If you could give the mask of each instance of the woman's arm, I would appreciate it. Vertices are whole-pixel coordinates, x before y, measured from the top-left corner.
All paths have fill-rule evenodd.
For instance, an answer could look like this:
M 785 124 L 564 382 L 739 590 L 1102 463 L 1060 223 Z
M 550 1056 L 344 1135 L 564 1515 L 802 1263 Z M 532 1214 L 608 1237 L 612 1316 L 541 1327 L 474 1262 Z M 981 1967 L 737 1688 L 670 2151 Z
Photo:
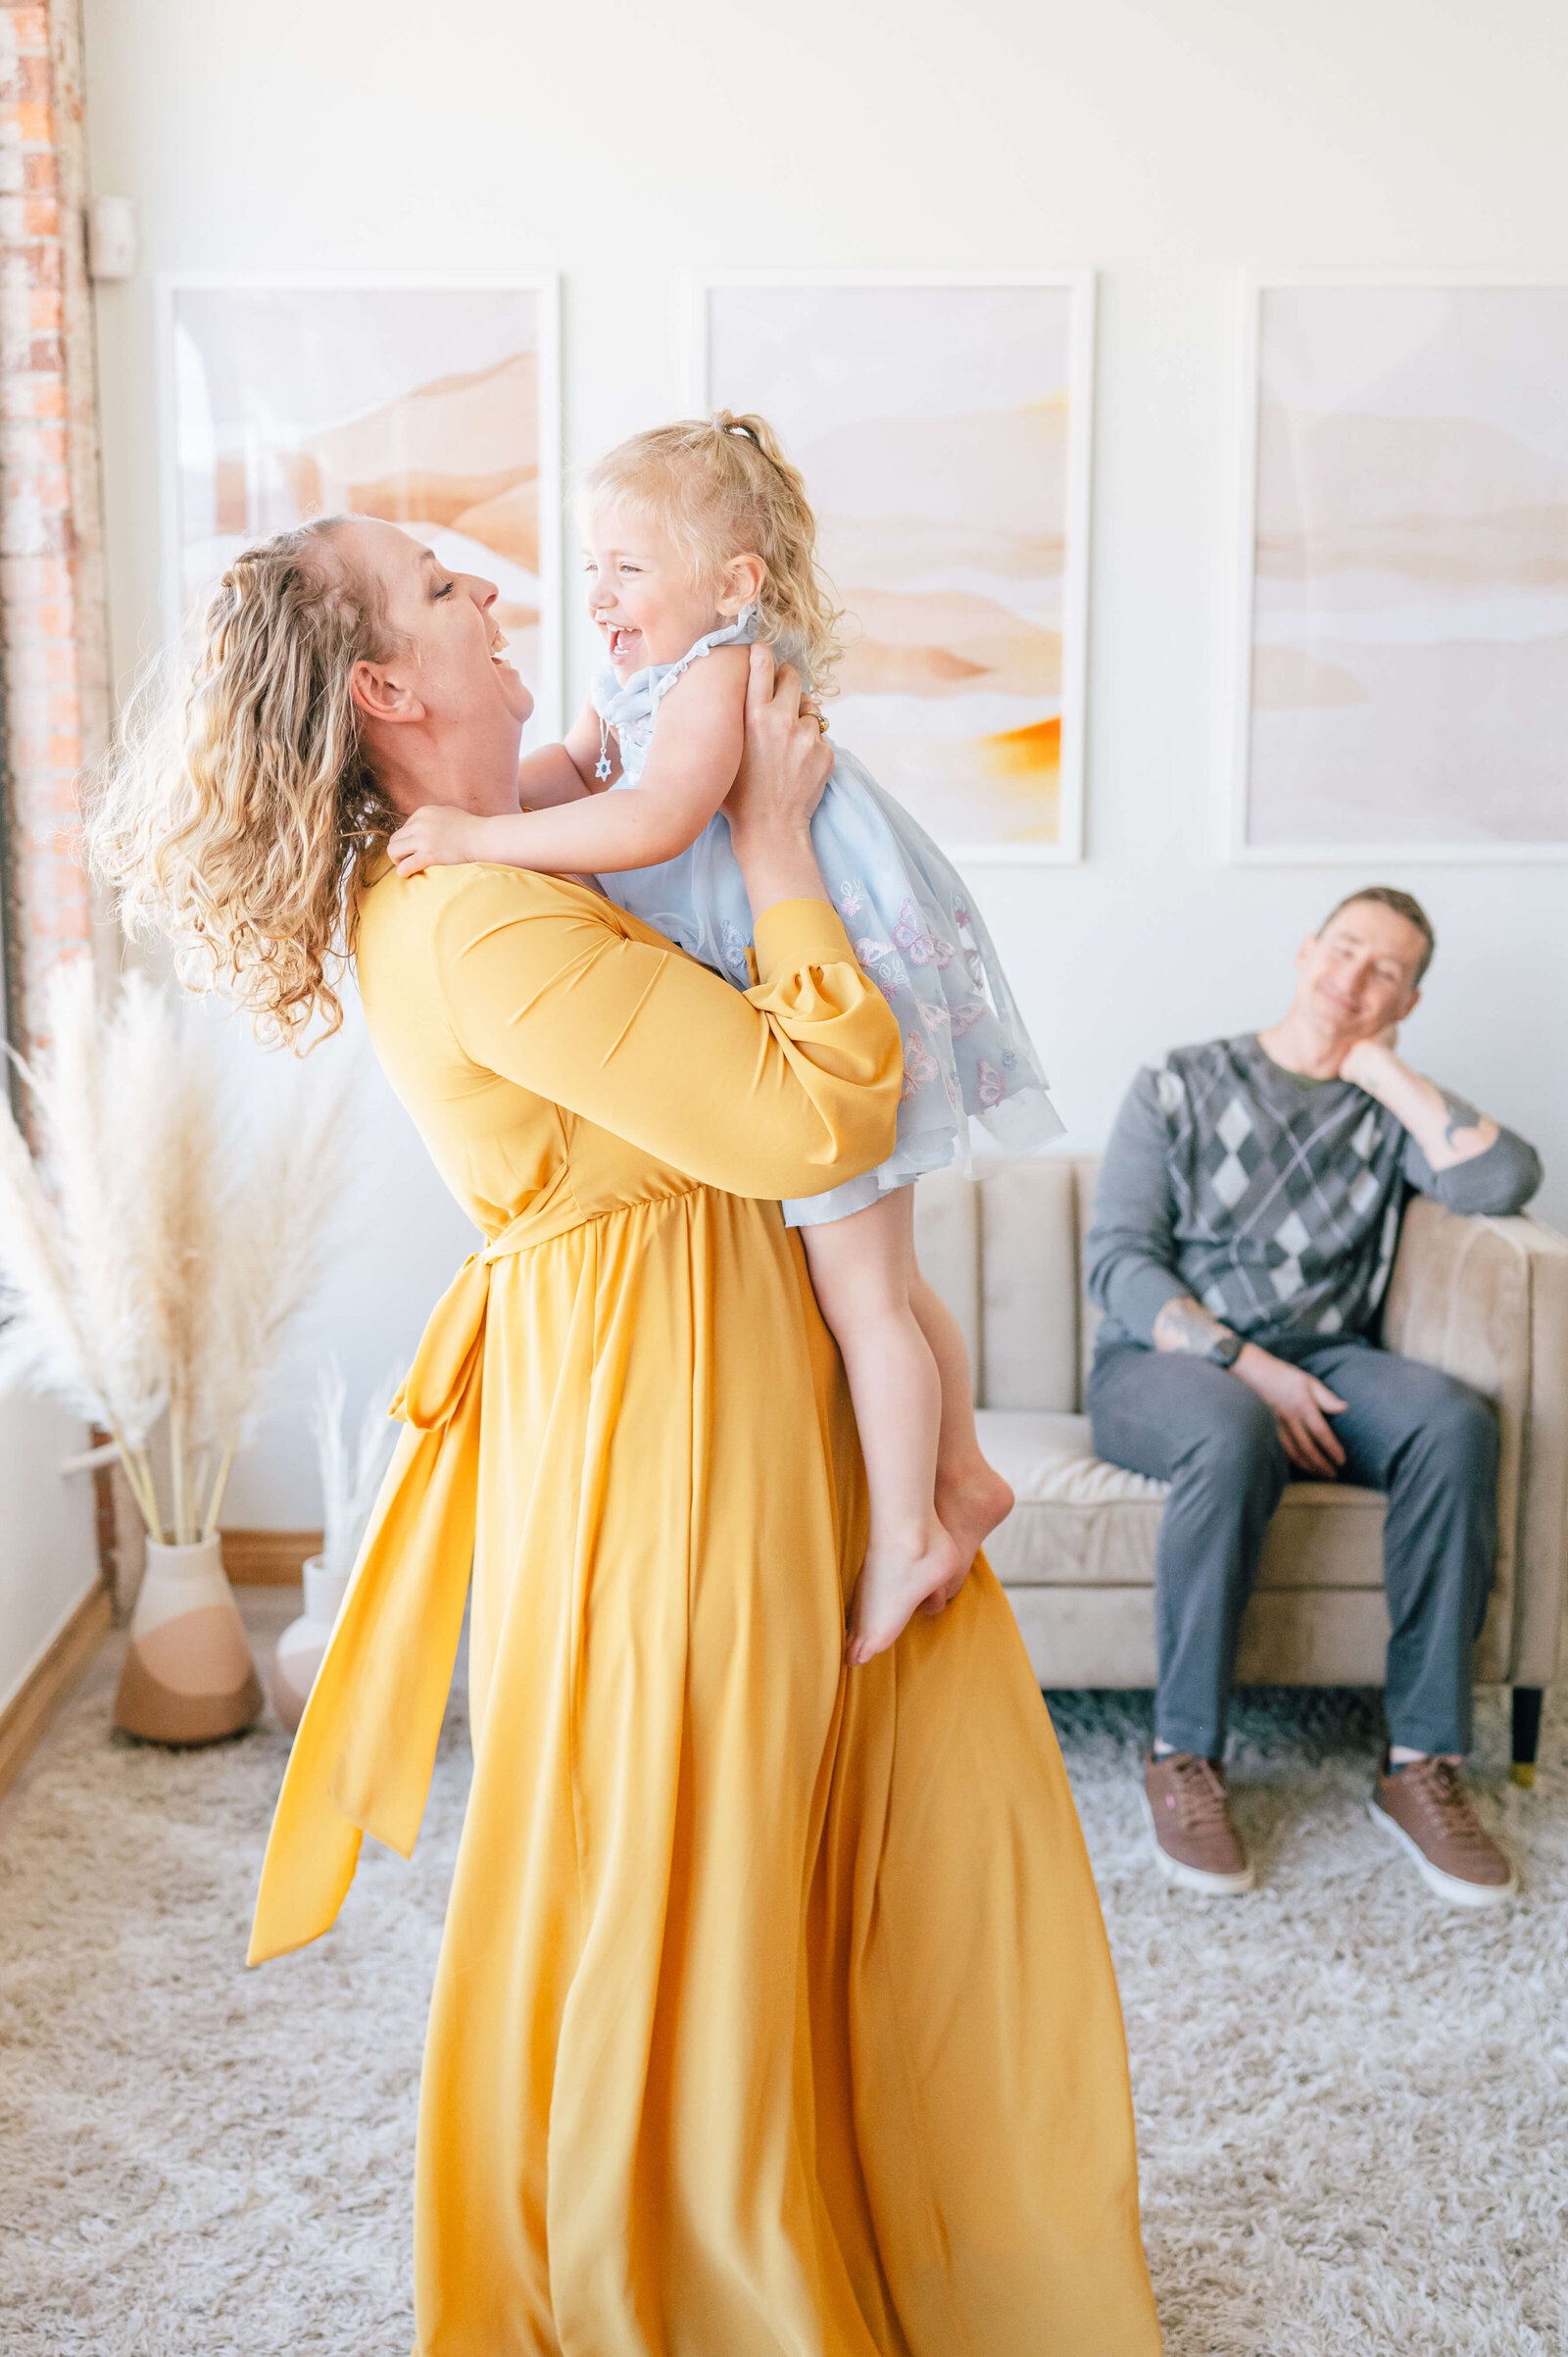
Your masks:
M 708 1184 L 747 1197 L 809 1197 L 878 1164 L 893 1151 L 903 1071 L 898 1020 L 858 967 L 837 914 L 818 899 L 776 903 L 756 924 L 759 985 L 746 995 L 679 952 L 628 937 L 611 906 L 556 884 L 485 864 L 445 886 L 435 922 L 436 964 L 453 1034 L 471 1060 Z
M 483 817 L 443 808 L 418 811 L 391 838 L 388 848 L 401 875 L 413 875 L 428 865 L 478 862 L 522 866 L 554 874 L 608 873 L 662 863 L 688 848 L 718 810 L 737 776 L 744 736 L 748 648 L 726 646 L 694 663 L 663 699 L 643 778 L 634 792 L 570 799 L 553 808 Z
M 437 919 L 436 956 L 455 1034 L 474 1061 L 588 1119 L 706 1183 L 756 1197 L 813 1195 L 876 1165 L 892 1152 L 902 1081 L 902 1045 L 897 1020 L 859 967 L 824 892 L 809 845 L 808 820 L 832 763 L 813 720 L 799 713 L 800 681 L 787 669 L 774 687 L 771 657 L 755 649 L 748 690 L 745 758 L 731 797 L 731 822 L 754 909 L 759 984 L 745 996 L 674 950 L 628 938 L 618 913 L 601 904 L 485 866 L 448 886 Z
M 810 835 L 810 821 L 833 764 L 833 754 L 825 742 L 816 704 L 804 698 L 800 675 L 788 663 L 775 671 L 773 653 L 765 646 L 751 647 L 745 704 L 745 736 L 739 769 L 723 807 L 755 924 L 771 906 L 791 899 L 818 899 L 832 906 L 822 880 Z

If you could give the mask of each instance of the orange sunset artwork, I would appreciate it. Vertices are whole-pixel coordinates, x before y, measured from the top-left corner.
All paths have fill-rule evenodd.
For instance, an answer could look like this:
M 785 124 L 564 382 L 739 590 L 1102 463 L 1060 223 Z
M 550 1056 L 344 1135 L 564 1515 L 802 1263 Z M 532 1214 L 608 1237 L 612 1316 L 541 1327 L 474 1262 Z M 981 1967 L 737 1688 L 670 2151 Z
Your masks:
M 543 684 L 538 298 L 531 290 L 338 289 L 178 289 L 174 324 L 181 606 L 189 606 L 246 541 L 318 514 L 349 511 L 394 521 L 433 547 L 445 563 L 494 578 L 501 592 L 496 611 L 521 674 L 539 698 Z
M 1049 851 L 1063 842 L 1062 766 L 1070 471 L 1070 292 L 1060 286 L 717 287 L 709 289 L 709 402 L 766 415 L 804 473 L 819 519 L 821 564 L 847 615 L 831 728 L 936 837 L 957 848 Z

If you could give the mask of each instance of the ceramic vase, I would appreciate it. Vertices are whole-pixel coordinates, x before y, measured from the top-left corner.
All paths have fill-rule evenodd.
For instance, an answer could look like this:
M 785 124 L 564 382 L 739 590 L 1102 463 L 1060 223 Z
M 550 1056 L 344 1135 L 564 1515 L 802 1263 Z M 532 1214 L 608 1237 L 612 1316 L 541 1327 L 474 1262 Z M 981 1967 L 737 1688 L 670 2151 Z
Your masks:
M 270 1699 L 277 1716 L 290 1734 L 297 1730 L 349 1584 L 349 1572 L 328 1571 L 323 1556 L 309 1558 L 303 1567 L 305 1612 L 287 1627 L 278 1642 L 270 1689 Z
M 136 1737 L 171 1744 L 198 1744 L 225 1738 L 251 1725 L 261 1711 L 263 1695 L 238 1609 L 221 1564 L 220 1541 L 217 1538 L 183 1546 L 147 1541 L 146 1569 L 131 1621 L 128 1648 L 115 1702 L 115 1724 Z

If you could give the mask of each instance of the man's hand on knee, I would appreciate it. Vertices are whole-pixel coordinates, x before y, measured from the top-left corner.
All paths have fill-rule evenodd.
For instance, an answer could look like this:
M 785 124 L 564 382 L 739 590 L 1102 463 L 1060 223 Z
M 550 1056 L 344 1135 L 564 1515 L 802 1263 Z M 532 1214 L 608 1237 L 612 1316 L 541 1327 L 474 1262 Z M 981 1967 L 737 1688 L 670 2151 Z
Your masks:
M 1236 1359 L 1232 1372 L 1259 1397 L 1272 1411 L 1285 1454 L 1298 1469 L 1322 1478 L 1336 1479 L 1346 1460 L 1346 1451 L 1326 1419 L 1345 1410 L 1348 1404 L 1313 1375 L 1248 1343 Z

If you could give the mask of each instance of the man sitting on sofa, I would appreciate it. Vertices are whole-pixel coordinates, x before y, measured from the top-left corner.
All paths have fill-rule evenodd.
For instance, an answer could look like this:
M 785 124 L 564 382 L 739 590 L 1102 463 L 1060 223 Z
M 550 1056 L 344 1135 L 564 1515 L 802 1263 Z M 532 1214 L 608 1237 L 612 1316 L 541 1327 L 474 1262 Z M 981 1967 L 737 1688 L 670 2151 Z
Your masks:
M 1496 1428 L 1486 1402 L 1456 1379 L 1378 1348 L 1375 1329 L 1410 1187 L 1462 1213 L 1515 1213 L 1541 1184 L 1535 1150 L 1453 1094 L 1411 1071 L 1396 1052 L 1396 1028 L 1415 1008 L 1436 937 L 1420 904 L 1394 888 L 1369 887 L 1344 901 L 1298 953 L 1295 1004 L 1271 1029 L 1172 1051 L 1161 1069 L 1141 1071 L 1123 1105 L 1102 1169 L 1087 1251 L 1087 1289 L 1103 1315 L 1087 1396 L 1098 1455 L 1169 1484 L 1154 1571 L 1159 1685 L 1145 1792 L 1159 1867 L 1176 1884 L 1216 1894 L 1250 1890 L 1254 1873 L 1229 1814 L 1222 1760 L 1240 1620 L 1254 1580 L 1267 1522 L 1292 1476 L 1346 1480 L 1386 1492 L 1385 1585 L 1392 1624 L 1386 1666 L 1387 1749 L 1371 1794 L 1371 1816 L 1445 1899 L 1476 1906 L 1507 1899 L 1514 1871 L 1478 1820 L 1457 1769 L 1471 1735 L 1472 1654 L 1492 1583 L 1495 1540 Z

